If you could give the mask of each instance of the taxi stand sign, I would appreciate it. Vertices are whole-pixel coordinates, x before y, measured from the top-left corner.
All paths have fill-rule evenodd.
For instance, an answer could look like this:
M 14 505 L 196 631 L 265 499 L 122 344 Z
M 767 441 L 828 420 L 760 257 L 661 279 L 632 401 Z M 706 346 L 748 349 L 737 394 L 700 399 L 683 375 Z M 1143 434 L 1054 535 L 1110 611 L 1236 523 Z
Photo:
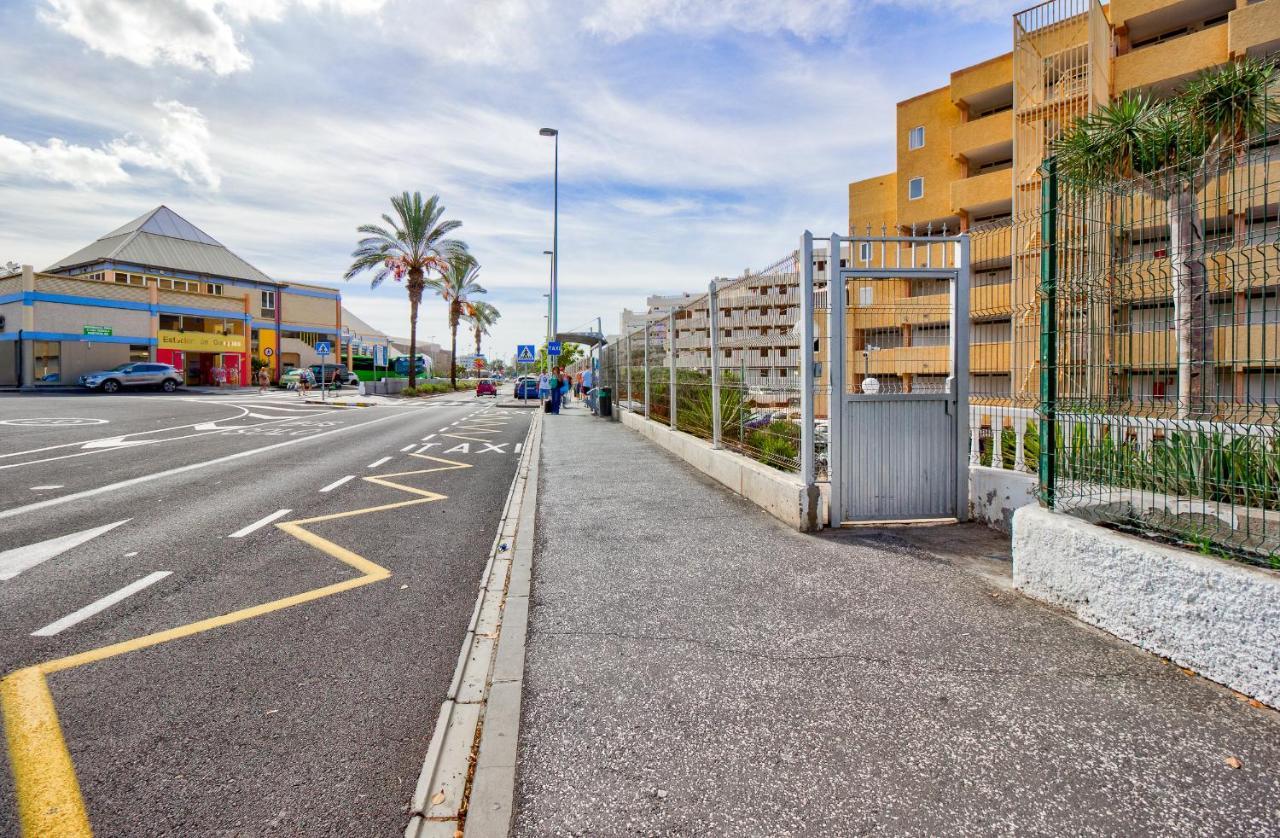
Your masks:
M 549 341 L 547 344 L 547 352 L 549 356 L 558 356 L 562 354 L 562 346 L 560 341 Z

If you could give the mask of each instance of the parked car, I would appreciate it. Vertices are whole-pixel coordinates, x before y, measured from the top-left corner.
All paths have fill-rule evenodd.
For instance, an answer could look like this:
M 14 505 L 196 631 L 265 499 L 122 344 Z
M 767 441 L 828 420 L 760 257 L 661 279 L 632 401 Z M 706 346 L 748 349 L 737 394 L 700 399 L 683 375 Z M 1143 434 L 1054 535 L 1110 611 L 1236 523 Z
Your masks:
M 310 366 L 310 370 L 317 381 L 321 380 L 321 373 L 323 368 L 323 380 L 327 386 L 339 386 L 358 382 L 358 378 L 353 374 L 345 364 L 314 364 Z
M 301 380 L 305 379 L 308 385 L 313 387 L 316 386 L 316 376 L 307 368 L 295 368 L 289 370 L 282 374 L 278 382 L 279 387 L 287 389 L 297 389 Z
M 536 377 L 526 376 L 517 380 L 515 387 L 515 397 L 519 399 L 534 399 L 538 398 L 538 383 Z
M 487 395 L 497 397 L 497 386 L 493 379 L 482 379 L 477 382 L 476 389 L 476 393 L 477 397 Z
M 125 387 L 157 387 L 171 393 L 183 384 L 182 374 L 174 367 L 168 364 L 145 362 L 130 362 L 118 366 L 110 370 L 91 372 L 80 376 L 78 380 L 79 384 L 90 389 L 98 389 L 107 393 L 114 393 Z

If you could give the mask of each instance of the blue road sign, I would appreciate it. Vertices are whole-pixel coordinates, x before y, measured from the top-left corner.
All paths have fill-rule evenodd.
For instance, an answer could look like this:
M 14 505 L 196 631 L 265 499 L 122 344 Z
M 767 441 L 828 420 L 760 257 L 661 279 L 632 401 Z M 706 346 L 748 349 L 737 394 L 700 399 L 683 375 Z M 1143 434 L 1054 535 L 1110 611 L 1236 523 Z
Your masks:
M 373 362 L 375 366 L 383 367 L 387 367 L 387 346 L 378 344 L 373 346 Z
M 535 345 L 518 345 L 517 354 L 517 363 L 533 363 L 536 358 Z
M 547 353 L 551 356 L 558 356 L 562 354 L 561 341 L 550 341 L 547 345 Z
M 332 344 L 328 341 L 317 341 L 314 348 L 319 356 L 326 356 L 332 353 Z

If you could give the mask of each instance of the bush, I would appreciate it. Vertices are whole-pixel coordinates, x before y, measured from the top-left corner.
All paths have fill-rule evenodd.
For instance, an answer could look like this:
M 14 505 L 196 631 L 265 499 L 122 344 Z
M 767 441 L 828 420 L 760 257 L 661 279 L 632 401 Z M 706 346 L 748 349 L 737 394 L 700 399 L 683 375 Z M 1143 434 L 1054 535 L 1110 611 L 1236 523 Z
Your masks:
M 763 427 L 748 432 L 746 443 L 748 448 L 754 453 L 755 458 L 769 465 L 788 467 L 793 466 L 798 459 L 800 443 L 800 426 L 795 422 L 776 420 Z

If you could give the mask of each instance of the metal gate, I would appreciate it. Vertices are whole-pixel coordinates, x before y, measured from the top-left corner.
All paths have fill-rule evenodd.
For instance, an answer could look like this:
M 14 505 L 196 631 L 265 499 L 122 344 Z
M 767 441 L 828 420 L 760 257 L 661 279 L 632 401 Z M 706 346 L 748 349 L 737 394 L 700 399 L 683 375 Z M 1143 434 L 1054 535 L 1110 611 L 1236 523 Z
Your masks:
M 826 264 L 828 298 L 829 441 L 830 511 L 832 524 L 968 519 L 969 247 L 968 236 L 870 236 L 831 237 Z M 870 371 L 873 356 L 879 368 L 893 370 L 892 382 L 881 383 Z M 900 346 L 872 347 L 871 335 L 897 336 Z M 906 337 L 927 334 L 930 342 L 923 345 Z M 942 341 L 933 338 L 949 321 L 950 329 Z M 938 310 L 925 314 L 920 300 L 926 300 Z M 863 361 L 863 376 L 857 375 L 857 360 Z M 881 363 L 879 354 L 887 348 L 889 358 Z

